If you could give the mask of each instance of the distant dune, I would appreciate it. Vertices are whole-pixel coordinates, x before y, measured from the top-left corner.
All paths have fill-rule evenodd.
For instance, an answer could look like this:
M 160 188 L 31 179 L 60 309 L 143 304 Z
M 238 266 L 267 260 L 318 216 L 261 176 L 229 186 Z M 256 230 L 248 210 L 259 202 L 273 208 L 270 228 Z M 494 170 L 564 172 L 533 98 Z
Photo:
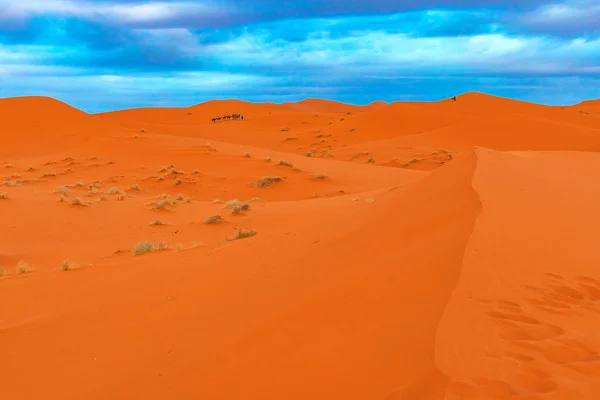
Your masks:
M 597 232 L 600 220 L 600 102 L 586 101 L 574 106 L 546 106 L 476 93 L 468 93 L 438 102 L 376 102 L 361 107 L 317 98 L 283 104 L 220 100 L 182 108 L 144 108 L 89 114 L 45 96 L 0 99 L 0 128 L 4 134 L 0 154 L 0 370 L 2 399 L 334 399 L 429 400 L 468 399 L 552 400 L 597 399 L 600 393 L 600 276 Z M 241 113 L 245 120 L 230 118 L 213 122 L 213 118 Z

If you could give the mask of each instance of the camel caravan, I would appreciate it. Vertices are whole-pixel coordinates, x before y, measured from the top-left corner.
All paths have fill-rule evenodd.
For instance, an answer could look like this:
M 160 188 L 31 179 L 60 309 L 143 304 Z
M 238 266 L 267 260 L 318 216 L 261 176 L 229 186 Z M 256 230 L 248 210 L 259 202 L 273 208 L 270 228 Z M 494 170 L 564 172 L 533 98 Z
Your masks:
M 212 118 L 212 123 L 218 122 L 222 120 L 232 120 L 230 119 L 236 120 L 241 119 L 242 121 L 244 120 L 244 116 L 239 114 L 230 114 L 232 115 L 227 115 L 225 116 Z

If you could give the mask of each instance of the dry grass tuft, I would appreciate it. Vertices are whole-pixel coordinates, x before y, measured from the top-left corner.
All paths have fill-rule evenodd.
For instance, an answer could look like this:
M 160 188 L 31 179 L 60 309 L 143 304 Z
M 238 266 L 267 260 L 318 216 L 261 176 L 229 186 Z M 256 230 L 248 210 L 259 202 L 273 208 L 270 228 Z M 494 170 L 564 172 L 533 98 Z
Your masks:
M 71 269 L 70 265 L 68 260 L 63 260 L 61 264 L 61 267 L 62 271 L 67 271 Z
M 83 187 L 84 185 L 82 181 L 78 181 L 73 185 L 76 187 Z
M 283 181 L 282 180 L 282 178 L 278 176 L 274 176 L 276 177 L 264 177 L 260 179 L 260 180 L 256 182 L 256 187 L 258 188 L 262 188 L 270 186 L 277 182 Z
M 132 250 L 132 254 L 135 256 L 154 251 L 160 251 L 166 249 L 166 246 L 164 242 L 153 243 L 149 241 L 144 241 L 146 242 L 141 242 L 137 243 L 135 247 Z
M 179 179 L 177 179 L 174 183 L 175 186 L 181 185 L 182 183 L 183 182 Z
M 11 180 L 10 181 L 6 181 L 2 184 L 5 186 L 10 187 L 16 187 L 21 185 L 21 181 L 19 180 Z
M 291 163 L 287 161 L 281 160 L 276 164 L 279 166 L 293 167 L 294 165 Z
M 125 199 L 125 195 L 121 194 L 117 196 L 117 200 L 122 201 L 126 200 Z
M 252 154 L 250 152 L 246 152 L 245 154 L 244 152 L 244 157 L 247 158 L 252 158 Z
M 152 221 L 150 225 L 153 226 L 160 226 L 167 225 L 164 222 L 158 219 L 154 219 L 156 220 Z
M 139 185 L 135 184 L 133 185 L 132 186 L 131 184 L 130 189 L 136 191 L 140 191 L 141 189 Z
M 237 240 L 254 236 L 257 232 L 255 230 L 249 229 L 237 229 L 235 233 L 232 237 L 226 238 L 230 241 Z
M 17 273 L 20 275 L 30 272 L 31 272 L 30 265 L 23 261 L 19 261 L 16 268 Z
M 314 175 L 314 179 L 321 180 L 323 180 L 327 178 L 327 176 L 321 173 Z
M 121 189 L 116 187 L 112 187 L 105 193 L 112 195 L 116 195 L 121 194 L 123 193 Z
M 376 162 L 375 158 L 372 157 L 368 159 L 367 162 L 370 163 L 374 163 Z
M 169 206 L 173 204 L 172 202 L 165 200 L 160 200 L 160 201 L 153 203 L 151 209 L 154 210 L 165 210 L 170 211 L 170 210 Z
M 100 201 L 107 201 L 108 199 L 108 197 L 104 195 L 103 195 L 101 196 L 100 197 Z
M 54 193 L 60 193 L 64 195 L 67 195 L 70 189 L 68 186 L 64 185 L 59 187 L 54 190 Z
M 76 197 L 77 198 L 73 198 L 72 202 L 71 200 L 71 205 L 78 206 L 87 206 L 87 204 L 83 202 L 80 198 Z M 60 200 L 63 201 L 65 200 Z
M 8 199 L 9 197 L 8 198 L 8 193 L 3 192 L 1 193 L 0 194 L 0 199 Z
M 207 224 L 217 224 L 225 221 L 221 216 L 217 215 L 212 215 L 214 216 L 210 216 L 204 220 L 204 223 Z
M 312 152 L 308 152 L 304 154 L 306 157 L 313 157 L 313 153 Z
M 290 129 L 291 128 L 285 127 L 281 129 L 281 132 L 288 132 Z
M 232 210 L 231 214 L 234 215 L 236 215 L 244 212 L 249 210 L 250 208 L 249 204 L 247 203 L 239 203 L 232 206 Z
M 45 173 L 41 176 L 44 178 L 49 177 L 54 177 L 57 175 L 54 173 Z
M 194 169 L 192 172 L 192 174 L 198 174 L 201 172 L 197 169 Z

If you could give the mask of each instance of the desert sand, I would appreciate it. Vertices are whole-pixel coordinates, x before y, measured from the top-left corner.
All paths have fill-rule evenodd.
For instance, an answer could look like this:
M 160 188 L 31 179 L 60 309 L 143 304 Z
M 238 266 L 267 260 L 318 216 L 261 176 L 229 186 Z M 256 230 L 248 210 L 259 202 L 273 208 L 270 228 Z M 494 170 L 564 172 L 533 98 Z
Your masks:
M 0 216 L 0 399 L 258 399 L 464 400 L 469 399 L 600 399 L 600 123 L 600 101 L 588 101 L 574 106 L 550 107 L 470 92 L 452 100 L 427 103 L 381 103 L 357 106 L 316 99 L 284 104 L 211 101 L 187 108 L 155 108 L 88 114 L 50 97 L 0 98 Z M 236 112 L 245 118 L 212 123 L 211 118 Z

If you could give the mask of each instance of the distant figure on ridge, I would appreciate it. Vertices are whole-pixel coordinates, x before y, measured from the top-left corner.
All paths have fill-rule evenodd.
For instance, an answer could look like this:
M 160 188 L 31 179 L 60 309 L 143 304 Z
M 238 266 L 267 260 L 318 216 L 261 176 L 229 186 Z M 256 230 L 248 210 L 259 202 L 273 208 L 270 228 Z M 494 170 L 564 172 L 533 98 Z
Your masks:
M 456 96 L 454 96 L 450 99 L 452 99 L 452 101 L 456 102 L 457 101 Z

